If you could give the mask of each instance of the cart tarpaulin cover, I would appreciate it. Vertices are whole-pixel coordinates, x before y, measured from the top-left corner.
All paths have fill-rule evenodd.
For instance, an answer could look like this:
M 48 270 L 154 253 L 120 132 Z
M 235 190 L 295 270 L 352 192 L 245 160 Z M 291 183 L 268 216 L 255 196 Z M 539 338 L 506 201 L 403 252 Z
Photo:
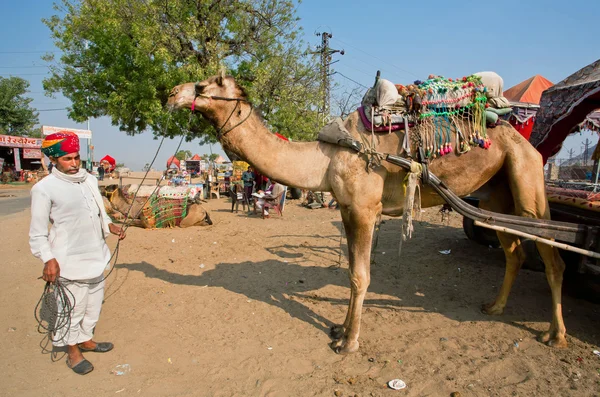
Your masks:
M 583 68 L 552 87 L 543 92 L 530 140 L 533 145 L 542 155 L 545 161 L 559 150 L 560 146 L 569 133 L 582 122 L 593 111 L 597 109 L 600 98 L 600 60 L 597 61 Z

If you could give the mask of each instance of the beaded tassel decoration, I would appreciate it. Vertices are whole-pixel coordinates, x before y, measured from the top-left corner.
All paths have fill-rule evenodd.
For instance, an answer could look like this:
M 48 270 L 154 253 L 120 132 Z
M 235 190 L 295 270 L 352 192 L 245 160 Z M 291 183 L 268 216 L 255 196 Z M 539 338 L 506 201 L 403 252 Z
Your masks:
M 487 138 L 485 110 L 487 103 L 486 93 L 487 89 L 483 85 L 480 77 L 474 75 L 454 80 L 438 76 L 430 75 L 428 80 L 414 82 L 423 99 L 419 121 L 418 132 L 421 136 L 421 140 L 427 158 L 434 158 L 443 156 L 453 152 L 464 153 L 470 150 L 469 145 L 476 146 L 486 149 L 491 145 L 491 141 Z M 459 130 L 459 120 L 468 121 L 470 133 L 466 136 Z M 452 144 L 453 127 L 456 131 L 455 148 Z

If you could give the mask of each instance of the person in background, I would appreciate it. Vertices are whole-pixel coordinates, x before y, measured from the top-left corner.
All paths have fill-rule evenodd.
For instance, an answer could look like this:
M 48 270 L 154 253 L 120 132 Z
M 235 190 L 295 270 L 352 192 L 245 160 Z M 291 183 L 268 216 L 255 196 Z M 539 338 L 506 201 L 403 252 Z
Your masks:
M 253 191 L 253 184 L 255 177 L 253 170 L 251 166 L 249 166 L 246 171 L 242 174 L 242 178 L 244 187 L 245 195 L 248 199 L 251 198 Z
M 99 177 L 97 178 L 101 181 L 104 180 L 105 169 L 104 168 L 102 164 L 100 164 L 97 169 L 98 175 Z
M 254 170 L 255 178 L 255 191 L 264 190 L 268 187 L 268 180 L 270 180 L 266 176 L 261 174 L 258 170 Z
M 260 190 L 253 195 L 256 197 L 256 206 L 257 210 L 262 211 L 267 199 L 272 199 L 278 197 L 284 191 L 285 187 L 275 181 L 269 180 L 267 177 L 267 184 L 269 185 L 265 191 Z M 264 208 L 264 217 L 267 218 L 269 217 L 268 209 Z
M 55 331 L 54 346 L 67 346 L 67 366 L 76 373 L 83 375 L 93 371 L 93 365 L 83 356 L 82 352 L 108 352 L 114 348 L 111 342 L 97 342 L 92 338 L 100 315 L 104 293 L 104 272 L 112 255 L 105 241 L 110 232 L 121 239 L 125 238 L 124 230 L 112 223 L 105 211 L 97 179 L 80 167 L 79 138 L 75 134 L 64 131 L 46 136 L 42 144 L 42 152 L 49 157 L 54 165 L 53 172 L 31 188 L 31 219 L 29 237 L 31 252 L 44 263 L 42 278 L 47 282 L 66 289 L 65 293 L 73 308 L 68 325 Z M 48 223 L 52 224 L 49 232 Z

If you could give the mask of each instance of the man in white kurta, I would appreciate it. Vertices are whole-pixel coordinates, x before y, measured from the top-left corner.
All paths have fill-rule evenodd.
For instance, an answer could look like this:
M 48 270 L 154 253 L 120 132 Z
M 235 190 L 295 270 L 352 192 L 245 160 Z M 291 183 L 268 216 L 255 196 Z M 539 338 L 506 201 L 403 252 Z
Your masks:
M 42 151 L 49 156 L 54 166 L 51 174 L 36 184 L 31 191 L 32 200 L 31 205 L 30 245 L 32 253 L 44 263 L 43 280 L 53 283 L 58 282 L 70 291 L 69 300 L 74 299 L 70 325 L 56 331 L 54 346 L 67 346 L 68 356 L 67 365 L 78 374 L 86 374 L 93 370 L 92 364 L 82 356 L 82 351 L 105 352 L 112 350 L 112 342 L 93 342 L 93 333 L 100 314 L 104 293 L 104 270 L 109 263 L 111 255 L 105 239 L 110 232 L 122 238 L 126 237 L 121 228 L 113 224 L 104 209 L 96 178 L 80 168 L 79 145 L 78 137 L 63 132 L 47 136 L 42 146 Z M 48 231 L 49 222 L 52 226 Z

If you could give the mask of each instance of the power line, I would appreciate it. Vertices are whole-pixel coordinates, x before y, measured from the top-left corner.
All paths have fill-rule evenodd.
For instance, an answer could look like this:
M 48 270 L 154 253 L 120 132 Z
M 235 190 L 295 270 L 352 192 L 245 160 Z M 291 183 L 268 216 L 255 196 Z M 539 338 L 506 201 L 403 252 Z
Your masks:
M 362 52 L 372 58 L 376 59 L 389 65 L 405 73 L 407 73 L 417 78 L 420 77 L 411 72 L 407 70 L 401 68 L 389 62 L 370 54 L 359 48 L 350 44 L 348 44 L 338 39 L 333 39 L 343 44 L 351 47 L 357 49 L 357 50 Z
M 344 75 L 338 71 L 337 71 L 333 73 L 341 76 L 366 89 L 370 88 L 366 86 Z
M 36 109 L 37 112 L 50 111 L 56 111 L 67 110 L 67 108 L 57 108 L 55 109 Z
M 24 54 L 43 53 L 54 53 L 59 51 L 0 51 L 0 54 Z
M 46 73 L 23 73 L 25 74 L 19 73 L 8 73 L 0 74 L 0 76 L 11 76 L 9 77 L 18 76 L 40 76 L 47 75 L 48 73 L 48 72 Z
M 0 69 L 14 69 L 31 68 L 46 68 L 49 66 L 0 66 Z

